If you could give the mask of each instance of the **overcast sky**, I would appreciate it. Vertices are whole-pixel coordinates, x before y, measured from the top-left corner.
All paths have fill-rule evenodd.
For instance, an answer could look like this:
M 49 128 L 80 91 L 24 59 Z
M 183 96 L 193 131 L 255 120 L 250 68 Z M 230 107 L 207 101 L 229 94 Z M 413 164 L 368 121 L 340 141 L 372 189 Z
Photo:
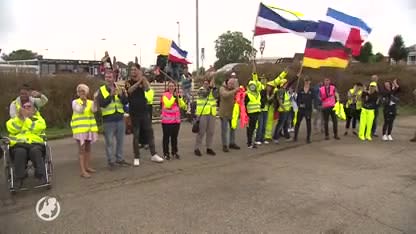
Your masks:
M 156 57 L 154 52 L 157 35 L 177 40 L 178 26 L 176 22 L 180 21 L 181 47 L 189 52 L 187 57 L 195 63 L 195 0 L 164 0 L 136 1 L 120 0 L 114 1 L 92 0 L 39 0 L 35 1 L 23 0 L 0 0 L 0 48 L 7 53 L 20 48 L 30 49 L 44 55 L 47 58 L 94 59 L 94 50 L 98 60 L 107 49 L 111 55 L 124 62 L 131 61 L 141 51 L 142 64 L 148 66 L 155 63 Z M 323 19 L 328 7 L 362 18 L 373 30 L 368 39 L 373 43 L 373 52 L 387 53 L 394 35 L 402 33 L 407 47 L 416 43 L 416 0 L 282 0 L 276 1 L 266 0 L 262 2 L 305 13 L 304 19 Z M 260 0 L 199 0 L 200 48 L 204 47 L 206 52 L 205 68 L 216 61 L 214 42 L 220 34 L 229 30 L 242 32 L 250 41 Z M 273 57 L 293 56 L 294 52 L 303 52 L 305 39 L 291 34 L 276 34 L 262 37 L 266 42 L 264 56 Z M 255 37 L 255 48 L 259 47 L 260 37 Z

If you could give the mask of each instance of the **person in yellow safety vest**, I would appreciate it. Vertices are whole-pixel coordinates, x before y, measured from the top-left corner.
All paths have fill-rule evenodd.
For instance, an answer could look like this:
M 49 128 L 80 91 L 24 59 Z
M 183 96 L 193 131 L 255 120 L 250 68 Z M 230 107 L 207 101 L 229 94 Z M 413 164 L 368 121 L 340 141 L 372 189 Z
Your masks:
M 363 89 L 363 85 L 359 82 L 355 84 L 353 88 L 349 89 L 348 93 L 347 94 L 347 101 L 345 106 L 346 122 L 346 129 L 344 135 L 344 136 L 348 135 L 348 132 L 352 121 L 352 130 L 354 135 L 357 135 L 356 128 L 357 121 L 359 121 L 361 112 L 362 102 L 361 97 Z
M 280 132 L 282 129 L 284 133 L 284 135 L 288 140 L 290 137 L 288 130 L 289 124 L 288 126 L 288 121 L 289 113 L 292 107 L 292 103 L 287 89 L 288 83 L 287 79 L 283 79 L 280 83 L 280 88 L 277 92 L 277 101 L 279 105 L 278 109 L 279 115 L 279 117 L 277 125 L 274 132 L 273 139 L 276 144 L 279 144 Z
M 378 96 L 377 88 L 376 84 L 372 83 L 371 85 L 370 83 L 368 90 L 364 90 L 361 97 L 362 97 L 363 104 L 360 117 L 359 135 L 359 139 L 363 141 L 367 140 L 370 141 L 372 140 L 371 134 L 372 124 L 373 126 L 374 115 L 375 109 L 378 104 L 379 99 Z
M 235 73 L 232 73 L 230 78 L 226 80 L 223 85 L 219 90 L 220 99 L 219 110 L 219 116 L 221 120 L 221 136 L 223 148 L 223 152 L 229 152 L 229 149 L 234 149 L 239 150 L 240 148 L 235 142 L 235 129 L 232 128 L 232 121 L 237 122 L 239 114 L 233 114 L 234 108 L 235 102 L 236 104 L 235 98 L 236 94 L 239 90 L 238 81 L 236 77 L 235 78 Z
M 25 102 L 18 111 L 16 116 L 9 119 L 6 124 L 7 129 L 10 141 L 10 150 L 15 172 L 16 186 L 19 189 L 23 187 L 23 181 L 26 176 L 26 168 L 28 160 L 32 161 L 35 169 L 35 176 L 39 181 L 39 186 L 46 184 L 46 181 L 44 157 L 45 148 L 44 143 L 44 136 L 46 128 L 45 120 L 42 117 L 31 102 Z
M 211 80 L 204 80 L 203 85 L 198 91 L 198 97 L 196 103 L 196 115 L 199 121 L 199 130 L 196 136 L 196 141 L 194 149 L 194 154 L 197 156 L 202 156 L 200 149 L 202 145 L 202 140 L 206 134 L 206 143 L 207 151 L 206 151 L 208 155 L 215 156 L 216 154 L 212 147 L 213 145 L 213 140 L 215 132 L 215 125 L 217 110 L 217 104 L 218 92 L 214 82 L 215 82 L 213 77 Z
M 79 152 L 80 168 L 81 172 L 80 176 L 84 178 L 89 178 L 92 176 L 88 173 L 92 173 L 97 172 L 90 166 L 91 156 L 91 144 L 97 140 L 98 136 L 98 129 L 94 114 L 97 110 L 97 106 L 93 101 L 88 99 L 87 96 L 89 92 L 89 87 L 84 84 L 79 84 L 76 89 L 77 94 L 78 98 L 72 101 L 72 106 L 73 112 L 71 121 L 70 125 L 73 133 L 73 138 L 77 141 Z
M 256 128 L 257 123 L 259 114 L 261 111 L 261 96 L 259 90 L 255 81 L 253 80 L 252 80 L 248 82 L 245 100 L 246 109 L 249 119 L 249 124 L 247 128 L 247 144 L 248 148 L 253 149 L 257 148 L 256 144 L 253 143 L 253 135 Z
M 48 98 L 43 94 L 37 91 L 32 90 L 30 86 L 26 84 L 25 84 L 20 87 L 19 92 L 19 97 L 18 97 L 10 104 L 9 111 L 10 118 L 15 118 L 20 109 L 22 105 L 28 102 L 32 103 L 37 110 L 39 111 L 41 107 L 45 106 L 48 102 Z M 39 113 L 41 112 L 36 112 Z
M 150 118 L 151 122 L 152 120 L 153 107 L 154 97 L 154 91 L 150 86 L 148 90 L 144 92 L 145 98 L 147 102 L 147 108 Z M 139 147 L 146 149 L 148 149 L 148 146 L 147 137 L 145 134 L 144 129 L 141 129 L 140 132 Z
M 268 114 L 267 95 L 267 79 L 263 76 L 262 75 L 261 83 L 262 89 L 260 90 L 261 100 L 261 107 L 260 105 L 261 110 L 258 117 L 258 124 L 256 132 L 255 140 L 255 144 L 258 145 L 265 143 L 265 132 Z
M 271 81 L 267 83 L 266 92 L 267 97 L 266 104 L 265 108 L 267 108 L 267 120 L 265 130 L 264 140 L 264 144 L 269 144 L 272 139 L 272 135 L 274 126 L 276 125 L 277 121 L 275 117 L 275 103 L 274 101 L 277 90 L 276 85 L 275 87 L 275 82 Z
M 127 92 L 124 87 L 122 88 L 116 86 L 113 72 L 109 71 L 105 73 L 105 78 L 106 84 L 100 87 L 96 98 L 100 107 L 103 120 L 103 126 L 106 149 L 106 156 L 109 169 L 113 169 L 115 165 L 113 159 L 115 152 L 116 163 L 120 165 L 130 165 L 124 160 L 123 153 L 123 146 L 125 130 L 124 113 L 124 105 L 127 104 Z M 114 136 L 116 140 L 116 149 L 114 153 L 113 150 Z M 133 106 L 129 105 L 129 111 L 131 112 Z

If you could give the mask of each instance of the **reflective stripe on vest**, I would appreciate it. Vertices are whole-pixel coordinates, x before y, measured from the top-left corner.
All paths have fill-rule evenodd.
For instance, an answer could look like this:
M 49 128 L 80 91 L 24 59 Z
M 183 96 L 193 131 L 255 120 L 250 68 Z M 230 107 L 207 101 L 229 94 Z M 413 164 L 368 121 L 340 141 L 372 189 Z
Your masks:
M 72 129 L 72 133 L 75 134 L 79 134 L 91 132 L 98 132 L 98 128 L 96 122 L 92 109 L 93 103 L 91 100 L 87 100 L 87 104 L 85 108 L 83 113 L 77 113 L 75 112 L 73 113 L 70 125 Z M 81 104 L 83 100 L 79 99 L 78 99 L 75 101 Z
M 145 97 L 147 101 L 147 104 L 151 105 L 152 103 L 153 105 L 154 99 L 154 90 L 152 89 L 147 90 L 149 91 L 145 91 Z
M 115 95 L 114 98 L 109 105 L 105 107 L 101 107 L 101 112 L 103 117 L 104 116 L 110 115 L 115 113 L 119 113 L 123 114 L 124 112 L 123 104 L 121 102 L 117 95 Z M 100 87 L 100 90 L 102 94 L 104 99 L 108 97 L 110 94 L 107 90 L 106 86 L 104 85 Z
M 258 95 L 256 96 L 249 92 L 248 91 L 247 95 L 249 99 L 249 101 L 247 105 L 247 113 L 257 113 L 261 111 L 261 95 Z
M 176 99 L 175 101 L 171 107 L 172 108 L 166 108 L 163 100 L 164 98 L 163 97 L 165 97 L 169 99 L 174 98 L 171 93 L 167 92 L 165 92 L 162 97 L 162 102 L 161 118 L 162 118 L 161 122 L 164 124 L 171 124 L 180 123 L 181 119 L 180 118 L 180 109 L 178 105 Z
M 335 105 L 335 87 L 332 85 L 330 85 L 329 88 L 329 94 L 326 93 L 326 87 L 324 86 L 320 88 L 320 94 L 322 102 L 322 108 L 327 108 L 336 106 Z

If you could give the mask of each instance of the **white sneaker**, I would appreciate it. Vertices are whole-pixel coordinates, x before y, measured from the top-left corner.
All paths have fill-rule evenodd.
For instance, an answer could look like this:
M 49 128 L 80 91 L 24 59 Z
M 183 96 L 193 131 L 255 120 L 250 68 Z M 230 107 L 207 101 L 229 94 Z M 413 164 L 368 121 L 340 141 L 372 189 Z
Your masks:
M 135 158 L 133 164 L 133 165 L 137 167 L 138 166 L 140 165 L 140 160 L 137 158 Z
M 164 159 L 163 158 L 156 154 L 151 157 L 151 161 L 160 163 L 164 161 Z
M 387 141 L 388 139 L 387 135 L 383 135 L 382 139 L 383 141 Z
M 260 145 L 263 144 L 259 141 L 256 141 L 255 143 L 256 145 Z
M 393 141 L 393 139 L 391 135 L 388 135 L 387 137 L 389 141 Z
M 276 144 L 279 144 L 279 140 L 274 140 L 275 145 Z
M 294 128 L 290 128 L 289 127 L 288 132 L 294 132 Z
M 268 145 L 270 142 L 268 141 L 264 141 L 264 144 Z

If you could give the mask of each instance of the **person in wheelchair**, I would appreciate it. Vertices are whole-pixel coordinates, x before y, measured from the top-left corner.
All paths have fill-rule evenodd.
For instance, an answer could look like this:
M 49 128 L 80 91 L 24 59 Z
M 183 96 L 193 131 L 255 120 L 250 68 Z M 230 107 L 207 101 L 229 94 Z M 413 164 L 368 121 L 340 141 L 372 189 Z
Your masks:
M 13 117 L 7 121 L 6 125 L 10 141 L 10 154 L 11 158 L 14 163 L 15 175 L 17 188 L 22 188 L 23 184 L 23 181 L 27 174 L 26 173 L 27 162 L 30 160 L 32 162 L 35 169 L 35 176 L 39 181 L 39 186 L 46 184 L 46 180 L 44 158 L 45 152 L 44 137 L 43 137 L 46 127 L 45 121 L 31 102 L 26 102 L 19 110 L 16 117 Z

